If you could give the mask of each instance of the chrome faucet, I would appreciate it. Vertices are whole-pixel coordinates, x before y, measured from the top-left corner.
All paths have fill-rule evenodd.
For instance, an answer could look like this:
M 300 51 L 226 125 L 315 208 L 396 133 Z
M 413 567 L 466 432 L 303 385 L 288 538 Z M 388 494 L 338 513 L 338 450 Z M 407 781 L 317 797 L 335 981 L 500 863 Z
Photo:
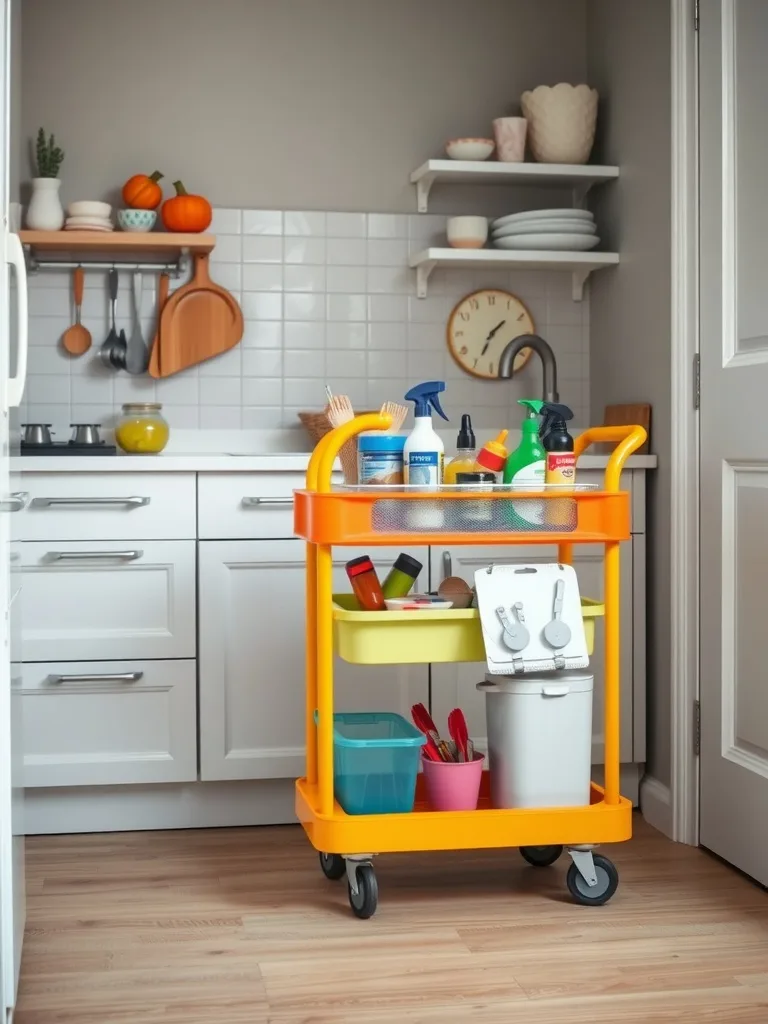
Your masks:
M 498 377 L 502 379 L 512 379 L 514 374 L 514 360 L 522 349 L 529 348 L 538 354 L 541 360 L 543 368 L 543 401 L 551 403 L 559 403 L 559 397 L 557 389 L 557 369 L 555 355 L 549 343 L 539 336 L 534 334 L 523 334 L 512 340 L 503 351 L 499 360 Z

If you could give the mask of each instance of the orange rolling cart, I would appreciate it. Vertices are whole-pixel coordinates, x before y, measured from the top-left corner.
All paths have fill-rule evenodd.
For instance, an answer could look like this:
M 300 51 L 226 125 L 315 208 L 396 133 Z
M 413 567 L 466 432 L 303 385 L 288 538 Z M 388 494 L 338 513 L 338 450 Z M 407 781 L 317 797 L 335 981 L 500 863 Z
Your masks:
M 306 489 L 295 493 L 295 531 L 307 541 L 306 613 L 306 776 L 296 781 L 295 810 L 328 878 L 347 878 L 351 908 L 358 917 L 367 918 L 375 912 L 378 896 L 372 856 L 387 852 L 519 847 L 527 862 L 542 866 L 553 863 L 565 849 L 572 858 L 567 885 L 576 901 L 592 906 L 607 902 L 619 884 L 616 869 L 607 858 L 591 853 L 597 844 L 629 840 L 632 829 L 632 804 L 619 793 L 619 572 L 620 542 L 630 538 L 630 495 L 619 490 L 620 475 L 627 458 L 645 442 L 646 432 L 639 426 L 590 428 L 575 440 L 577 457 L 593 443 L 614 442 L 602 490 L 549 493 L 465 493 L 450 491 L 412 493 L 407 490 L 331 488 L 333 463 L 345 442 L 362 431 L 388 429 L 390 417 L 367 413 L 332 431 L 319 442 L 309 463 Z M 419 779 L 414 810 L 408 813 L 347 815 L 334 798 L 333 669 L 335 645 L 347 659 L 370 664 L 365 654 L 348 654 L 356 649 L 349 610 L 334 602 L 332 587 L 332 546 L 359 547 L 429 545 L 438 541 L 444 544 L 557 544 L 560 562 L 571 563 L 573 544 L 602 543 L 605 548 L 605 785 L 591 784 L 591 802 L 583 807 L 500 809 L 491 807 L 487 771 L 484 777 L 477 811 L 428 811 Z M 471 612 L 423 612 L 423 621 L 411 618 L 400 627 L 437 635 L 436 643 L 398 644 L 398 613 L 358 613 L 380 617 L 381 627 L 390 630 L 387 643 L 366 645 L 377 652 L 376 663 L 435 661 L 434 650 L 454 650 L 451 660 L 477 661 L 478 642 L 461 643 Z M 463 532 L 452 524 L 461 522 L 461 501 L 492 501 L 494 533 Z M 546 525 L 539 530 L 515 528 L 508 502 L 538 501 Z M 434 528 L 436 510 L 443 527 Z

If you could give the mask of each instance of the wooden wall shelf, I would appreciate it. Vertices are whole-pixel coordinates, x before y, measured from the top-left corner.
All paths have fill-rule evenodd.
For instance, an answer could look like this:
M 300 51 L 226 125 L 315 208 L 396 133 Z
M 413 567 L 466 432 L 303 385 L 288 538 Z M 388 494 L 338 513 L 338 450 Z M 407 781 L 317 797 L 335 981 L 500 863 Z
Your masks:
M 54 232 L 23 230 L 18 234 L 26 253 L 28 271 L 33 272 L 40 269 L 67 269 L 80 264 L 98 269 L 114 266 L 137 269 L 157 270 L 166 269 L 178 276 L 189 263 L 189 256 L 196 253 L 209 253 L 215 248 L 215 235 L 205 234 L 151 232 L 144 233 L 132 232 L 58 231 Z

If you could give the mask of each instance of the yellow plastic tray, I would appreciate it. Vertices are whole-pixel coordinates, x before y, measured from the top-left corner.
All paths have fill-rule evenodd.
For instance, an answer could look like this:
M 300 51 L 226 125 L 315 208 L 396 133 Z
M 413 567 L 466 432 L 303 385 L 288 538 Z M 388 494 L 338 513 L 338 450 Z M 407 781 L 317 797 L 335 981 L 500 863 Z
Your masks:
M 367 612 L 359 610 L 353 594 L 340 594 L 333 597 L 334 649 L 344 661 L 357 664 L 385 664 L 471 662 L 484 662 L 486 658 L 478 610 L 474 609 L 455 609 L 412 612 Z M 582 597 L 581 602 L 588 653 L 592 654 L 594 646 L 595 618 L 604 615 L 605 605 L 600 602 Z

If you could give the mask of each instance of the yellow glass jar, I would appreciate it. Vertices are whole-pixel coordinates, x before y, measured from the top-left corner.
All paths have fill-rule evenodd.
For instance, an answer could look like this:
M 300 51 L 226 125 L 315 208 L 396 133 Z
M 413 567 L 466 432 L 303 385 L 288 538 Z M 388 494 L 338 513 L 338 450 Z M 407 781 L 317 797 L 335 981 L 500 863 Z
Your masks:
M 122 415 L 116 427 L 115 436 L 117 443 L 127 454 L 157 454 L 165 448 L 169 439 L 169 426 L 161 413 L 162 405 L 153 403 L 131 403 L 122 405 Z

